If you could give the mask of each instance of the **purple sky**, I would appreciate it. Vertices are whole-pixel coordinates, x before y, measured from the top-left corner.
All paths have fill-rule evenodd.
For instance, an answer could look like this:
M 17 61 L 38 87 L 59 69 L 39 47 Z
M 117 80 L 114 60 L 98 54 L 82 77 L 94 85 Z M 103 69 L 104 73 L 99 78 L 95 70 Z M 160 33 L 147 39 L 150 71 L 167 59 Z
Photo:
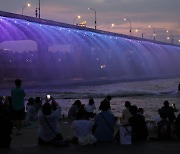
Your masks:
M 180 39 L 180 0 L 41 0 L 41 17 L 47 19 L 63 22 L 67 23 L 72 24 L 74 19 L 77 15 L 81 15 L 82 17 L 81 19 L 77 19 L 76 22 L 87 21 L 87 27 L 94 27 L 94 13 L 92 10 L 88 10 L 88 7 L 94 8 L 97 12 L 97 28 L 111 31 L 125 34 L 129 34 L 129 22 L 122 19 L 127 18 L 131 20 L 132 24 L 132 32 L 134 36 L 141 36 L 143 32 L 146 37 L 151 38 L 153 33 L 153 29 L 149 29 L 148 26 L 149 25 L 153 26 L 156 30 L 157 35 L 162 40 L 166 41 L 167 34 L 165 30 L 170 30 L 173 36 L 176 41 Z M 0 10 L 5 11 L 17 13 L 21 14 L 24 5 L 29 2 L 33 6 L 24 9 L 24 14 L 30 16 L 35 16 L 35 8 L 38 7 L 38 0 L 0 0 Z M 115 23 L 115 27 L 110 27 L 111 23 Z M 135 29 L 139 30 L 136 34 Z

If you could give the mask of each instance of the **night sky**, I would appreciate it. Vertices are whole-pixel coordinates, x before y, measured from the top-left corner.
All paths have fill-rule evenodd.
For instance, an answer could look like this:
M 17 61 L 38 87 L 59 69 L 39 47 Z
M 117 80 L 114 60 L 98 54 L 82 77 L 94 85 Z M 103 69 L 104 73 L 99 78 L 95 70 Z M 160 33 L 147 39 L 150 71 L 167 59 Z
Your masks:
M 87 21 L 87 27 L 94 27 L 94 13 L 92 10 L 88 10 L 88 7 L 96 9 L 97 15 L 97 29 L 107 30 L 111 31 L 125 34 L 129 34 L 129 22 L 123 20 L 124 17 L 132 21 L 132 32 L 134 36 L 141 37 L 141 34 L 144 33 L 146 37 L 152 38 L 153 30 L 148 28 L 149 25 L 153 26 L 156 30 L 157 36 L 162 40 L 166 41 L 166 37 L 170 34 L 166 34 L 166 30 L 170 30 L 174 38 L 178 40 L 180 39 L 180 0 L 41 0 L 41 18 L 47 19 L 73 24 L 73 20 L 77 15 L 81 15 L 83 17 L 75 21 L 79 23 L 83 21 Z M 24 9 L 24 14 L 30 16 L 35 16 L 35 8 L 38 7 L 38 0 L 0 0 L 0 10 L 10 12 L 21 14 L 23 6 L 29 2 L 33 6 Z M 115 27 L 110 27 L 111 23 L 115 23 Z M 136 34 L 135 29 L 139 30 Z

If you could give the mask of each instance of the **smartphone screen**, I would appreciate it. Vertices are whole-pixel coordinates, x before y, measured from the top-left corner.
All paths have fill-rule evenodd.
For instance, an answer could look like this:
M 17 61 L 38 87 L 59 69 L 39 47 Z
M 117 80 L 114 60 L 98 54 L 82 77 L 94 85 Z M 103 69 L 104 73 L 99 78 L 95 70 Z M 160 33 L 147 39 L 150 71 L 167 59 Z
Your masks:
M 48 93 L 47 98 L 48 99 L 52 98 L 51 97 Z

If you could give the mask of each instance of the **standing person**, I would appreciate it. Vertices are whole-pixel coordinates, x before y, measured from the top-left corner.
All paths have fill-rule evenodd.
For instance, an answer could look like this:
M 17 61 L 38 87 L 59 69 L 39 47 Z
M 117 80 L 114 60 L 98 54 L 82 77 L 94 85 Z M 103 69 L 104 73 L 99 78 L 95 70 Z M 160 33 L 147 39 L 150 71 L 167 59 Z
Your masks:
M 13 118 L 15 126 L 17 130 L 16 135 L 21 135 L 21 134 L 20 130 L 22 126 L 22 122 L 25 118 L 25 111 L 24 98 L 26 94 L 25 95 L 24 89 L 21 88 L 21 81 L 20 79 L 16 79 L 15 81 L 15 85 L 16 87 L 11 90 L 12 104 L 13 114 Z

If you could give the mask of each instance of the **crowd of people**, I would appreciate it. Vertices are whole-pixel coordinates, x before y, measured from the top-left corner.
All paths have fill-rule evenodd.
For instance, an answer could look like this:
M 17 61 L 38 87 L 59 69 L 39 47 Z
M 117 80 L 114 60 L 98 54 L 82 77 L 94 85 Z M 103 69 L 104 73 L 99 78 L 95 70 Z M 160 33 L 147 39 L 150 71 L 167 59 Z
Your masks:
M 21 131 L 22 125 L 24 120 L 33 121 L 38 121 L 39 126 L 38 133 L 38 145 L 49 145 L 62 147 L 67 146 L 71 143 L 80 145 L 95 144 L 99 142 L 119 142 L 120 134 L 119 129 L 115 130 L 115 129 L 119 120 L 121 125 L 126 126 L 131 126 L 131 138 L 132 142 L 137 141 L 147 141 L 149 135 L 146 121 L 143 108 L 139 108 L 135 105 L 131 105 L 131 102 L 127 101 L 125 103 L 125 107 L 120 118 L 114 116 L 113 112 L 111 110 L 111 101 L 112 97 L 108 96 L 101 101 L 99 108 L 97 109 L 93 98 L 90 98 L 88 103 L 84 105 L 80 100 L 76 100 L 69 109 L 68 114 L 68 119 L 71 119 L 72 123 L 71 125 L 71 129 L 74 135 L 72 139 L 68 140 L 63 138 L 63 132 L 60 127 L 59 122 L 61 118 L 62 111 L 61 107 L 52 96 L 46 96 L 44 103 L 40 97 L 33 98 L 29 98 L 27 104 L 24 103 L 24 98 L 26 95 L 24 90 L 21 86 L 21 80 L 16 78 L 15 83 L 16 87 L 11 90 L 11 96 L 5 97 L 0 97 L 0 121 L 1 125 L 0 130 L 0 147 L 9 147 L 11 142 L 11 137 L 13 126 L 16 131 L 15 135 L 22 135 Z M 163 106 L 158 111 L 159 115 L 154 121 L 156 128 L 157 139 L 160 140 L 180 139 L 180 113 L 176 118 L 175 112 L 178 112 L 174 103 L 171 107 L 166 99 Z

